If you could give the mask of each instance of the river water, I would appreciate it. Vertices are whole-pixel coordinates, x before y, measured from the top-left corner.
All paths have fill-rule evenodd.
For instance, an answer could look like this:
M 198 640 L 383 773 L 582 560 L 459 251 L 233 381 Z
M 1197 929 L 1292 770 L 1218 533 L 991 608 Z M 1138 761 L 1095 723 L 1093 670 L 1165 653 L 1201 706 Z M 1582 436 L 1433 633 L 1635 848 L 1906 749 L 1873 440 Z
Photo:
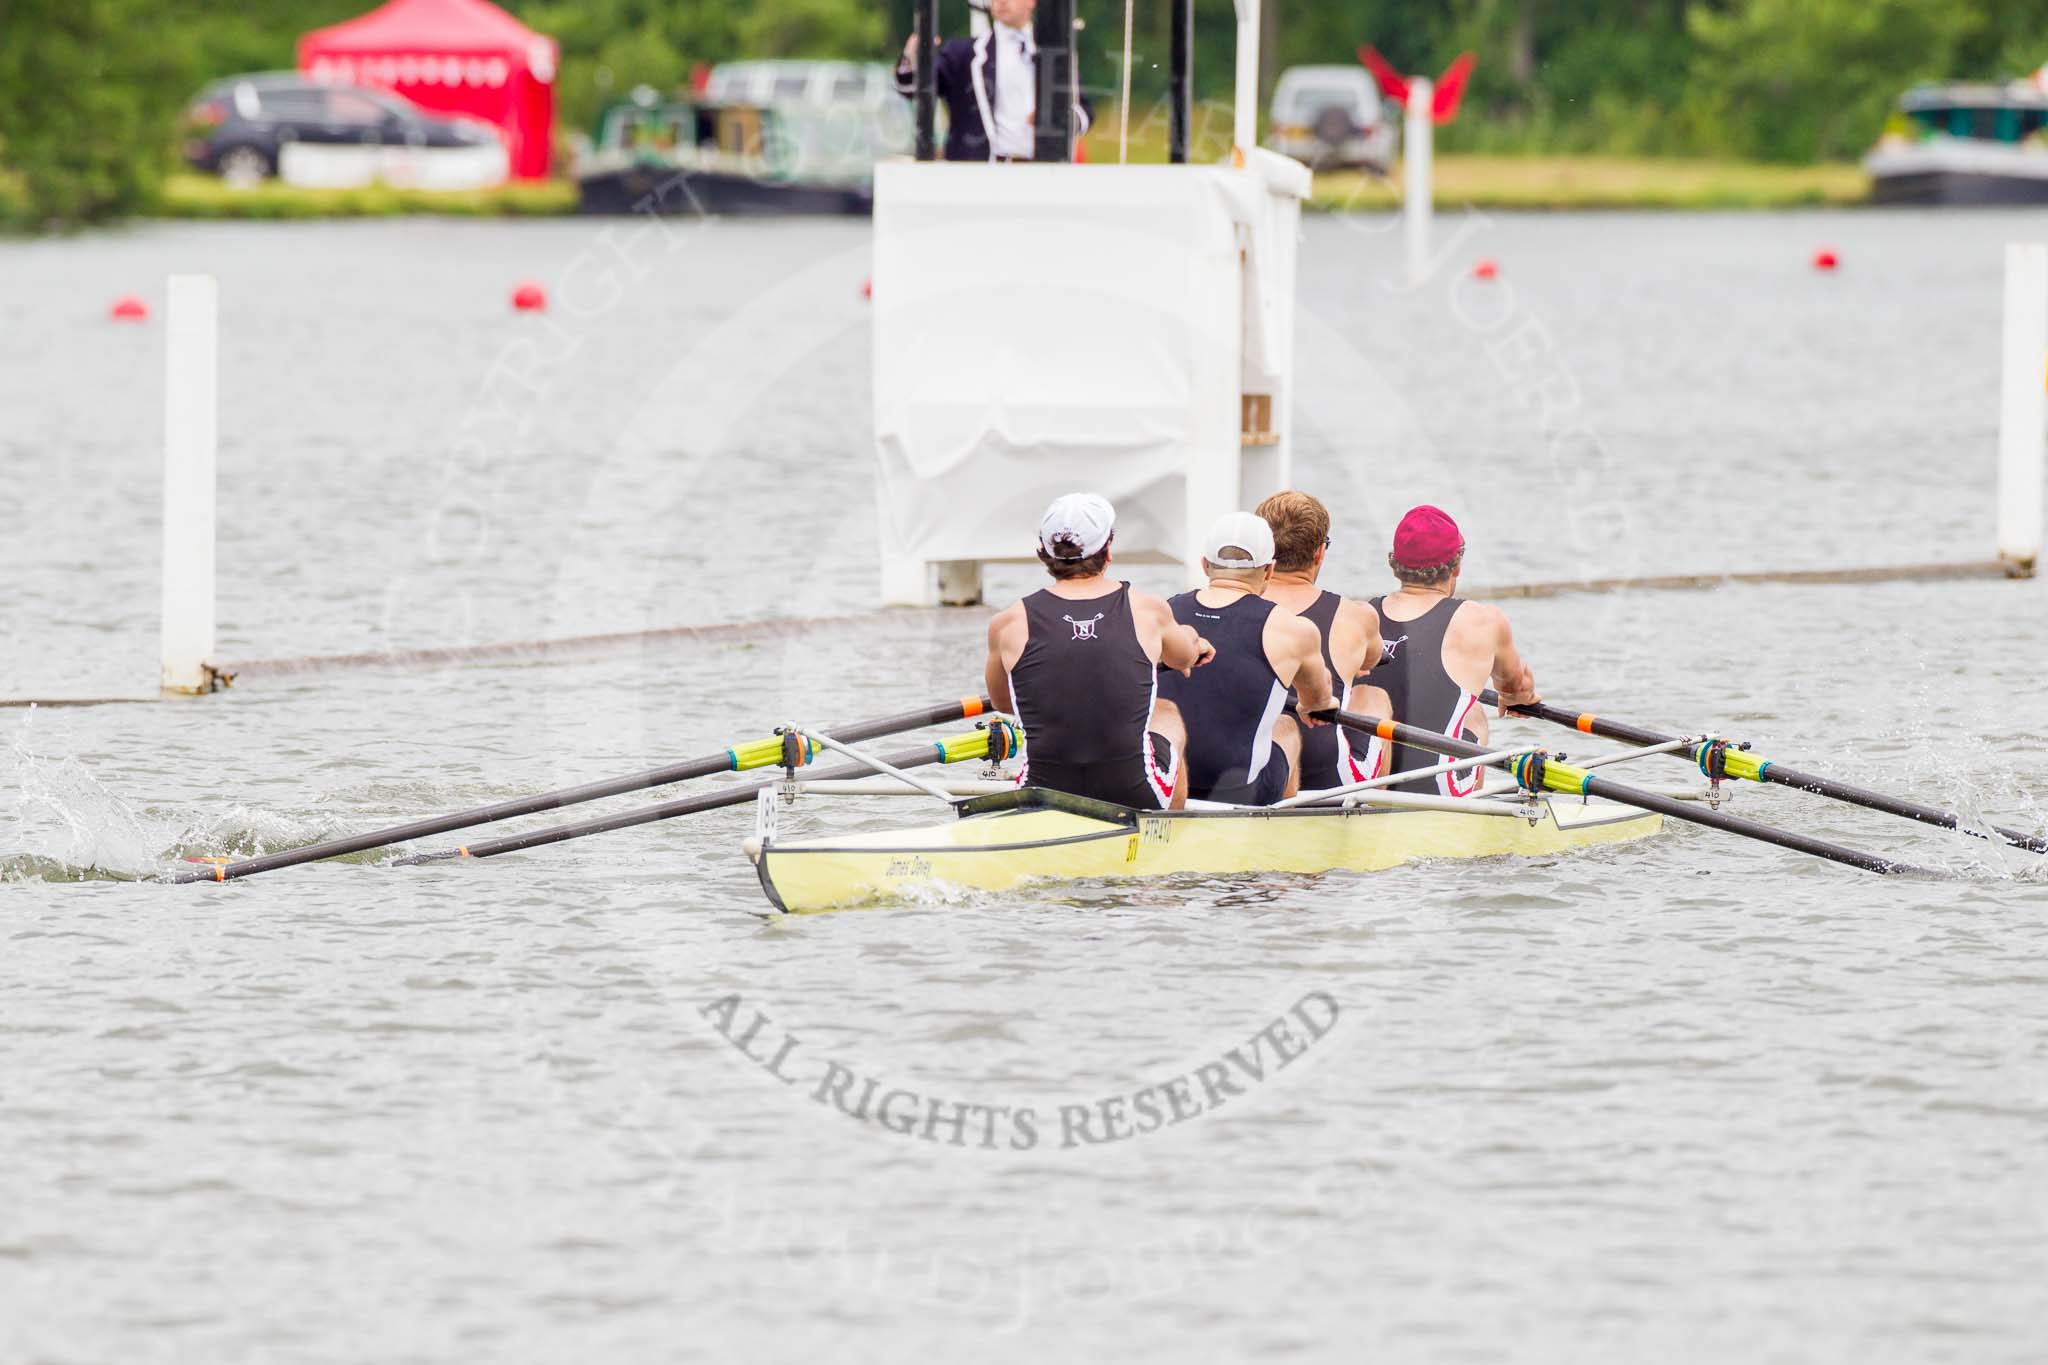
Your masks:
M 0 1360 L 891 1360 L 971 1349 L 979 1359 L 2038 1360 L 2048 1335 L 2048 878 L 2037 860 L 1771 789 L 1740 792 L 1735 810 L 1939 867 L 1944 877 L 1880 880 L 1694 830 L 1565 859 L 1114 890 L 1078 886 L 796 921 L 770 920 L 738 847 L 744 807 L 468 865 L 323 864 L 216 887 L 157 884 L 187 854 L 249 854 L 717 749 L 786 720 L 856 720 L 971 690 L 979 674 L 980 613 L 902 618 L 502 664 L 252 674 L 228 694 L 181 703 L 0 710 L 0 1304 Z M 170 226 L 0 247 L 0 698 L 142 695 L 153 680 L 163 331 L 104 320 L 118 293 L 161 301 L 167 271 L 210 270 L 222 285 L 221 655 L 262 660 L 869 610 L 875 555 L 868 439 L 864 225 L 420 223 Z M 1304 241 L 1297 479 L 1337 511 L 1331 582 L 1375 592 L 1390 525 L 1411 501 L 1440 501 L 1466 523 L 1475 581 L 1984 559 L 1992 547 L 2001 243 L 2048 234 L 2043 214 L 1447 216 L 1451 262 L 1423 289 L 1390 288 L 1399 243 L 1381 219 L 1311 221 Z M 1675 728 L 1723 727 L 1775 757 L 2042 830 L 2047 588 L 1972 581 L 1558 598 L 1514 605 L 1515 628 L 1552 700 Z M 1106 1112 L 1180 1096 L 1175 1122 L 1109 1142 Z M 515 317 L 506 295 L 529 276 L 554 287 L 551 313 Z M 1307 1049 L 1277 1067 L 1274 1020 Z

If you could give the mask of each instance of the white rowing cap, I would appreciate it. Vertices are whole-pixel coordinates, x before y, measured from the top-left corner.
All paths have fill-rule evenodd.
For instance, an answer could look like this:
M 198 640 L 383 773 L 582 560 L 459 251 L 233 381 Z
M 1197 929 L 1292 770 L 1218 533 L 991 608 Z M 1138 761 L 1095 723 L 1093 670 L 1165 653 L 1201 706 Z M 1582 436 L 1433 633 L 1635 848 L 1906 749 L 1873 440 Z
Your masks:
M 1043 515 L 1039 530 L 1040 545 L 1046 554 L 1056 559 L 1067 560 L 1084 559 L 1097 553 L 1109 542 L 1115 527 L 1115 512 L 1110 503 L 1100 495 L 1089 493 L 1070 493 L 1054 500 Z M 1080 546 L 1079 554 L 1061 553 L 1054 548 L 1054 542 L 1064 537 Z
M 1264 567 L 1273 564 L 1276 558 L 1275 543 L 1271 528 L 1263 518 L 1253 513 L 1239 511 L 1226 514 L 1213 523 L 1204 542 L 1204 558 L 1215 568 L 1232 570 Z

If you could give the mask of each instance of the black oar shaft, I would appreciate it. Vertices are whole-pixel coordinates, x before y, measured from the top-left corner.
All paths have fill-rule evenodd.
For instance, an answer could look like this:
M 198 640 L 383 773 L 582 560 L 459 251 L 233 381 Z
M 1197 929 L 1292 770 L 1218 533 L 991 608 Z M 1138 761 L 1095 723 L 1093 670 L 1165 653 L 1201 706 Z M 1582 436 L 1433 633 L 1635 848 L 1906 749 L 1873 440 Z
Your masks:
M 1575 773 L 1573 791 L 1654 812 L 1677 820 L 1734 834 L 1872 872 L 1889 873 L 1917 870 L 1907 864 L 1688 803 L 1662 794 L 1646 791 L 1557 764 L 1557 770 Z M 1339 710 L 1334 718 L 1354 731 L 1452 757 L 1471 758 L 1492 752 L 1482 745 L 1378 718 Z
M 483 858 L 741 804 L 754 800 L 761 789 L 775 786 L 783 779 L 780 775 L 690 797 L 623 812 L 612 816 L 513 835 L 470 845 L 460 849 L 393 859 L 393 865 L 413 865 L 459 858 Z M 883 756 L 882 761 L 900 769 L 935 763 L 943 756 L 939 745 L 925 744 Z M 848 779 L 872 775 L 876 769 L 862 763 L 849 763 L 805 776 L 804 781 Z
M 206 871 L 184 873 L 170 879 L 177 884 L 225 880 L 374 849 L 733 770 L 733 750 L 724 751 L 633 774 L 513 799 L 480 807 L 215 866 Z M 843 742 L 854 743 L 979 715 L 992 707 L 988 697 L 968 698 L 826 731 Z
M 1987 833 L 1964 822 L 1960 814 L 1789 768 L 1773 762 L 1763 766 L 1757 780 L 1819 795 L 1823 797 L 1980 838 L 1989 838 Z M 1646 747 L 1669 743 L 1681 737 L 1541 703 L 1510 707 L 1511 712 L 1573 728 L 1585 733 Z M 1994 825 L 1985 828 L 2013 846 L 2037 853 L 2048 853 L 2048 838 Z M 1480 694 L 1481 705 L 1498 705 L 1497 695 L 1489 689 Z M 1672 750 L 1672 756 L 1688 762 L 1697 761 L 1694 752 Z
M 1657 812 L 1667 817 L 1734 834 L 1856 868 L 1881 874 L 1918 870 L 1898 861 L 1767 825 L 1664 795 L 1620 784 L 1604 777 L 1591 776 L 1580 789 L 1586 794 Z
M 1988 838 L 1987 830 L 2013 846 L 2037 853 L 2048 853 L 2048 838 L 1994 825 L 1978 829 L 1964 822 L 1959 814 L 1850 785 L 1773 763 L 1762 773 L 1762 780 L 1768 783 L 1805 791 L 1861 807 L 1895 815 L 1979 838 Z
M 1589 714 L 1573 712 L 1567 709 L 1539 702 L 1508 708 L 1513 713 L 1547 721 L 1588 734 L 1645 747 L 1671 742 L 1683 738 Z M 1491 689 L 1484 689 L 1479 695 L 1480 706 L 1497 707 L 1499 702 L 1498 694 Z M 1677 757 L 1685 759 L 1690 756 L 1680 753 Z

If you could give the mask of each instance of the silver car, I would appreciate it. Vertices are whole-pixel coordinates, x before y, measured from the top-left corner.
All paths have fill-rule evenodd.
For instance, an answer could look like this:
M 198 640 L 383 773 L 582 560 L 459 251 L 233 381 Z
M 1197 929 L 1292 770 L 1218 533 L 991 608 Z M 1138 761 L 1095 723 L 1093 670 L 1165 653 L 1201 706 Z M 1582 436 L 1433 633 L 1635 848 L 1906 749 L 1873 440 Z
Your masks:
M 1396 120 L 1387 114 L 1379 88 L 1370 72 L 1357 65 L 1314 65 L 1289 68 L 1279 78 L 1271 105 L 1269 147 L 1316 168 L 1361 168 L 1384 176 L 1398 152 Z

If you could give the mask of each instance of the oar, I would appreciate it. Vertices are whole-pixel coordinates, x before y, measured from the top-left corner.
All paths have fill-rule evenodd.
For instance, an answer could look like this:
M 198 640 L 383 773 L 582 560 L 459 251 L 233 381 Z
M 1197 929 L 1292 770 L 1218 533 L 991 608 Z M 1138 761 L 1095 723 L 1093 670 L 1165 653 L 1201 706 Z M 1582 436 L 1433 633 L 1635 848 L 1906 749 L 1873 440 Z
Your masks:
M 1739 748 L 1703 744 L 1672 752 L 1672 756 L 1699 765 L 1703 772 L 1788 787 L 1987 840 L 1994 834 L 2012 846 L 2038 853 L 2048 853 L 2048 838 L 1992 825 L 1988 832 L 1965 824 L 1958 814 L 1786 767 Z M 1674 743 L 1682 737 L 1542 703 L 1508 707 L 1511 712 L 1551 722 L 1586 733 L 1641 746 Z M 1481 705 L 1497 706 L 1498 695 L 1489 689 L 1480 694 Z
M 1591 796 L 1658 813 L 1668 818 L 1703 826 L 1881 874 L 1924 871 L 1908 864 L 1694 805 L 1678 799 L 1628 786 L 1540 754 L 1527 754 L 1503 764 L 1525 789 Z M 1490 752 L 1484 746 L 1380 718 L 1343 711 L 1318 713 L 1355 731 L 1395 743 L 1460 758 L 1478 757 Z
M 217 864 L 203 872 L 186 872 L 170 879 L 175 883 L 222 881 L 377 848 L 728 771 L 739 771 L 782 763 L 783 741 L 779 735 L 743 743 L 709 755 L 634 774 L 533 795 L 238 861 Z M 830 730 L 831 734 L 850 743 L 978 716 L 992 707 L 988 697 L 972 697 Z
M 414 865 L 460 858 L 484 858 L 752 801 L 760 790 L 774 786 L 784 779 L 778 777 L 725 788 L 701 795 L 619 813 L 612 816 L 505 837 L 450 850 L 413 855 L 393 860 L 393 865 Z M 879 756 L 882 762 L 896 768 L 910 768 L 936 763 L 952 763 L 985 757 L 988 753 L 991 730 L 985 729 Z M 869 776 L 877 770 L 865 764 L 851 763 L 820 771 L 807 780 L 833 780 Z M 1014 730 L 1005 729 L 1004 754 L 1014 748 Z

